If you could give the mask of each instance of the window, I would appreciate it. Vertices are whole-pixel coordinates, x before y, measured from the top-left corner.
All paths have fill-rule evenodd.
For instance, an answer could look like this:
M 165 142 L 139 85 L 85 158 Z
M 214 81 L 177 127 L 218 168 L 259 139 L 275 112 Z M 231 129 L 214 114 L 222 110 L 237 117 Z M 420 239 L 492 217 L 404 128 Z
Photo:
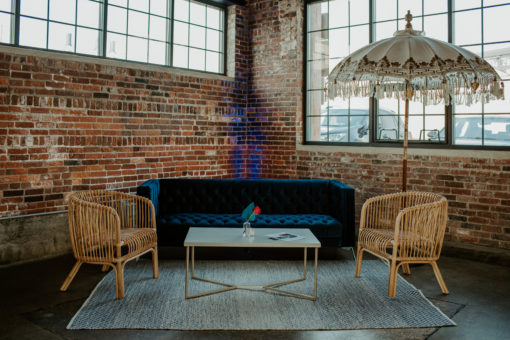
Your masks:
M 306 48 L 306 142 L 355 143 L 361 144 L 397 142 L 403 140 L 404 102 L 389 98 L 381 100 L 353 97 L 346 101 L 337 98 L 329 101 L 326 86 L 328 74 L 343 58 L 368 43 L 391 37 L 396 30 L 404 29 L 405 24 L 404 17 L 408 9 L 413 15 L 413 29 L 425 31 L 428 37 L 455 43 L 480 55 L 493 65 L 505 83 L 505 101 L 494 101 L 466 106 L 423 105 L 419 102 L 410 101 L 409 122 L 409 138 L 411 142 L 444 145 L 510 146 L 510 60 L 510 31 L 502 28 L 502 24 L 510 15 L 510 1 L 486 0 L 474 0 L 469 1 L 441 0 L 349 0 L 333 0 L 329 1 L 309 1 L 307 5 Z M 452 112 L 452 119 L 448 121 L 446 112 Z
M 173 46 L 174 50 L 173 61 L 174 66 L 212 72 L 223 73 L 223 63 L 219 62 L 223 60 L 224 50 L 223 37 L 224 13 L 215 7 L 194 1 L 182 0 L 175 0 L 176 9 L 174 19 L 174 33 Z
M 0 5 L 0 43 L 89 55 L 190 69 L 215 73 L 224 73 L 225 54 L 224 50 L 225 22 L 225 8 L 188 0 L 19 0 L 1 0 Z M 19 10 L 15 9 L 19 2 Z

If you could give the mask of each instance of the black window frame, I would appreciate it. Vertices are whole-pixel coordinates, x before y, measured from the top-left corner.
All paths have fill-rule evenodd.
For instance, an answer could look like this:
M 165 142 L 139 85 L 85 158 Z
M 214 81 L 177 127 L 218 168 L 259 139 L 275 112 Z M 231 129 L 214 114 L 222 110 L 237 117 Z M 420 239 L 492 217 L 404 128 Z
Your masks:
M 303 98 L 302 105 L 303 109 L 302 116 L 304 128 L 302 132 L 303 145 L 335 146 L 376 147 L 402 147 L 403 140 L 378 140 L 375 138 L 376 132 L 376 124 L 378 105 L 377 98 L 369 97 L 369 135 L 368 142 L 343 142 L 317 141 L 307 140 L 308 124 L 308 118 L 314 117 L 307 115 L 308 105 L 308 92 L 316 89 L 308 89 L 308 35 L 308 24 L 309 18 L 308 5 L 313 3 L 324 2 L 324 0 L 306 0 L 304 4 L 303 55 L 304 56 L 303 69 L 303 83 L 302 88 Z M 436 142 L 413 140 L 409 140 L 409 147 L 414 148 L 441 149 L 446 150 L 450 149 L 469 150 L 483 150 L 506 151 L 510 150 L 510 146 L 500 145 L 475 145 L 453 144 L 453 117 L 458 113 L 453 113 L 453 105 L 445 106 L 445 128 L 444 141 Z M 448 42 L 452 43 L 454 34 L 453 29 L 454 13 L 459 12 L 468 11 L 476 9 L 481 10 L 482 21 L 481 28 L 482 39 L 481 43 L 471 45 L 490 45 L 483 41 L 483 9 L 503 6 L 507 6 L 510 2 L 503 4 L 496 4 L 488 7 L 484 7 L 483 0 L 480 0 L 481 6 L 455 11 L 454 6 L 455 0 L 445 0 L 447 3 L 447 8 Z M 369 42 L 375 42 L 374 30 L 374 26 L 377 21 L 374 14 L 375 7 L 374 2 L 378 0 L 368 0 L 369 6 Z M 496 113 L 487 113 L 482 111 L 475 113 L 484 119 L 485 115 L 493 115 Z M 495 114 L 510 115 L 510 107 L 508 112 L 500 113 Z M 499 44 L 510 43 L 510 39 L 509 41 L 494 43 Z M 387 20 L 381 22 L 388 21 L 400 20 L 401 18 Z M 423 3 L 427 0 L 422 0 L 422 9 Z M 422 12 L 421 17 L 426 16 Z M 429 14 L 429 16 L 438 14 Z M 421 27 L 416 28 L 421 30 Z M 398 0 L 396 0 L 398 7 Z M 330 116 L 327 115 L 328 120 Z M 505 78 L 508 83 L 510 82 Z
M 56 53 L 108 60 L 117 60 L 132 63 L 146 65 L 151 65 L 178 70 L 182 70 L 202 73 L 214 75 L 226 76 L 227 72 L 227 54 L 228 8 L 229 5 L 236 4 L 235 2 L 206 0 L 189 0 L 192 1 L 217 8 L 222 12 L 223 17 L 221 22 L 223 31 L 219 34 L 223 40 L 220 53 L 220 72 L 214 72 L 189 68 L 173 67 L 173 45 L 174 5 L 175 1 L 171 0 L 167 0 L 167 13 L 169 13 L 167 35 L 167 47 L 166 64 L 153 63 L 127 59 L 127 54 L 125 58 L 117 58 L 107 57 L 107 35 L 109 31 L 107 26 L 108 14 L 108 0 L 94 0 L 102 5 L 102 10 L 99 14 L 101 22 L 98 28 L 98 32 L 101 37 L 98 40 L 98 55 L 89 54 L 35 47 L 23 45 L 19 44 L 20 32 L 20 17 L 23 17 L 20 12 L 21 0 L 11 0 L 13 5 L 11 12 L 0 11 L 0 13 L 5 13 L 13 16 L 13 31 L 11 35 L 13 42 L 9 43 L 0 42 L 0 46 L 8 46 L 26 49 L 51 52 Z M 37 18 L 46 21 L 47 24 L 55 21 L 48 18 L 44 19 Z M 46 46 L 48 46 L 48 36 L 49 32 L 47 30 L 46 35 Z M 74 48 L 76 51 L 76 33 L 74 39 Z M 74 27 L 82 27 L 75 22 Z M 76 8 L 75 16 L 79 15 Z M 126 30 L 125 37 L 129 35 Z M 49 0 L 46 0 L 49 8 Z M 153 40 L 148 37 L 148 41 Z

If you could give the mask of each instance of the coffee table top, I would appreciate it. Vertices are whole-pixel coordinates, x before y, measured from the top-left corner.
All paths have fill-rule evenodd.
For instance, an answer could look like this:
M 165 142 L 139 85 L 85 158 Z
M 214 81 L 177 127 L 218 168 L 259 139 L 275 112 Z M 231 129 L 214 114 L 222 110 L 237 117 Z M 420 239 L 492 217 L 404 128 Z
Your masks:
M 208 228 L 192 227 L 189 230 L 184 242 L 184 246 L 219 247 L 275 247 L 280 248 L 284 247 L 293 248 L 320 248 L 321 244 L 309 229 L 297 228 L 253 228 L 255 235 L 254 237 L 242 236 L 243 228 Z M 302 236 L 302 239 L 287 241 L 270 239 L 266 234 L 289 233 Z

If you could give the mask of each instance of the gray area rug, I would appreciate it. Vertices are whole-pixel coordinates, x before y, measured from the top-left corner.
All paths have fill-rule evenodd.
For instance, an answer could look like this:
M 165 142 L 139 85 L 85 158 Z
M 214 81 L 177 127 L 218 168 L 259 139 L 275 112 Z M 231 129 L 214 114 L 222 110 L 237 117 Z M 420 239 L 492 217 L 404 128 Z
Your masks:
M 451 326 L 456 324 L 424 297 L 420 291 L 399 276 L 396 299 L 387 298 L 388 266 L 377 260 L 364 260 L 361 278 L 354 278 L 354 261 L 319 261 L 318 288 L 318 300 L 314 302 L 267 291 L 235 290 L 188 300 L 184 299 L 185 275 L 184 260 L 160 261 L 160 279 L 152 279 L 152 266 L 148 259 L 126 265 L 125 275 L 126 297 L 120 300 L 115 300 L 115 277 L 113 272 L 108 273 L 67 326 L 68 329 L 162 329 L 185 330 L 324 330 L 427 327 Z M 242 285 L 259 285 L 296 278 L 302 275 L 303 261 L 196 261 L 195 274 L 209 279 Z M 280 288 L 310 295 L 313 291 L 313 261 L 309 262 L 307 281 L 287 285 Z M 190 283 L 190 294 L 221 287 L 193 279 Z

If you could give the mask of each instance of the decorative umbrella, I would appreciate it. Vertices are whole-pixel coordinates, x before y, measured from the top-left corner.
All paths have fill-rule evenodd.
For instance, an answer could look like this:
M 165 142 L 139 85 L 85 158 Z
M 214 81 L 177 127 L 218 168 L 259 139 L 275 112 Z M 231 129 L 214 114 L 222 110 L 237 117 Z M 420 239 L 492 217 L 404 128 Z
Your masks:
M 491 99 L 503 99 L 503 84 L 499 76 L 490 64 L 472 52 L 443 41 L 425 37 L 422 31 L 413 30 L 411 23 L 412 16 L 409 10 L 404 18 L 407 22 L 405 29 L 395 32 L 393 37 L 372 43 L 352 53 L 335 66 L 328 76 L 329 98 L 341 97 L 345 99 L 351 96 L 372 96 L 378 98 L 405 98 L 404 141 L 402 191 L 406 191 L 407 177 L 407 161 L 409 100 L 413 98 L 427 104 L 438 104 L 442 102 L 448 105 L 452 102 L 468 105 L 478 101 L 487 102 Z

